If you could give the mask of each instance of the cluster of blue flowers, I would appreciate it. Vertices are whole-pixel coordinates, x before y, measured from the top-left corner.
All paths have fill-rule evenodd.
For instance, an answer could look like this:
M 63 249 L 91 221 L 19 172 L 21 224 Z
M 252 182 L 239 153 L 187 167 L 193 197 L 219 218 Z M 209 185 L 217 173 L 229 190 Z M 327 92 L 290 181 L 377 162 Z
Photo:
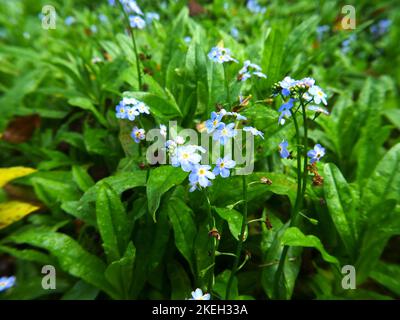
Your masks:
M 214 46 L 208 54 L 208 58 L 213 61 L 218 63 L 222 64 L 226 62 L 230 62 L 232 61 L 238 63 L 238 60 L 234 59 L 230 50 L 230 49 L 222 47 L 223 46 L 216 46 L 215 48 Z
M 9 277 L 0 277 L 0 292 L 4 291 L 14 286 L 16 281 L 16 278 L 13 276 Z
M 204 188 L 211 186 L 211 180 L 214 180 L 218 175 L 224 178 L 230 177 L 230 170 L 235 168 L 236 162 L 228 156 L 217 159 L 215 166 L 213 169 L 208 165 L 201 165 L 200 163 L 202 158 L 201 154 L 207 152 L 203 147 L 195 145 L 185 145 L 185 141 L 180 135 L 173 139 L 167 140 L 165 146 L 169 154 L 172 166 L 179 167 L 186 172 L 190 172 L 189 178 L 190 186 L 190 193 L 197 189 Z M 224 109 L 220 111 L 211 113 L 211 118 L 205 122 L 205 126 L 207 133 L 212 135 L 214 141 L 219 141 L 221 145 L 225 145 L 229 140 L 237 135 L 236 125 L 236 121 L 247 120 L 247 118 L 236 112 L 229 112 Z M 249 132 L 255 136 L 259 136 L 263 138 L 263 133 L 255 128 L 251 127 L 244 127 L 243 130 Z M 224 117 L 232 117 L 236 120 L 227 124 L 222 121 Z
M 260 13 L 262 14 L 266 12 L 266 8 L 260 5 L 257 0 L 248 0 L 247 2 L 247 6 L 248 10 L 252 12 L 253 13 Z
M 354 33 L 353 33 L 346 39 L 342 42 L 341 47 L 341 51 L 345 54 L 351 51 L 352 47 L 351 49 L 352 44 L 356 41 L 357 37 L 358 36 Z
M 391 20 L 387 19 L 381 19 L 375 24 L 370 27 L 371 34 L 372 33 L 375 37 L 379 37 L 383 35 L 388 32 L 389 28 L 391 25 Z
M 239 70 L 239 74 L 238 79 L 242 81 L 245 81 L 250 78 L 254 75 L 260 78 L 267 78 L 267 76 L 263 73 L 261 72 L 262 70 L 260 66 L 251 62 L 250 60 L 246 60 L 245 62 L 244 60 L 244 66 Z
M 224 48 L 222 42 L 216 46 L 212 48 L 208 54 L 208 57 L 211 61 L 222 64 L 226 62 L 234 62 L 238 63 L 238 60 L 232 57 L 231 49 Z M 262 71 L 261 67 L 258 65 L 253 63 L 249 60 L 245 60 L 243 66 L 239 71 L 237 77 L 238 81 L 245 81 L 253 76 L 253 75 L 259 78 L 268 78 Z
M 288 98 L 280 107 L 278 110 L 280 113 L 278 120 L 278 124 L 283 125 L 288 118 L 292 116 L 292 110 L 296 101 L 300 100 L 304 101 L 308 110 L 323 114 L 329 115 L 328 111 L 319 104 L 327 105 L 326 95 L 320 87 L 315 84 L 315 79 L 307 77 L 300 80 L 295 80 L 288 76 L 276 84 L 274 89 L 275 95 L 281 94 L 284 99 Z M 307 155 L 310 159 L 310 163 L 312 164 L 319 161 L 325 154 L 325 149 L 320 144 L 316 144 L 313 149 L 308 151 Z M 285 159 L 289 157 L 290 153 L 288 149 L 289 145 L 288 141 L 284 140 L 278 146 L 280 157 Z M 311 105 L 307 105 L 312 102 L 316 104 Z
M 182 170 L 186 172 L 190 172 L 189 178 L 190 186 L 191 186 L 190 191 L 191 192 L 202 187 L 205 188 L 211 185 L 211 180 L 215 179 L 215 174 L 210 171 L 211 166 L 207 165 L 201 165 L 200 162 L 202 158 L 201 153 L 205 153 L 207 151 L 205 149 L 199 146 L 195 145 L 184 145 L 185 141 L 182 137 L 178 136 L 173 140 L 168 140 L 165 144 L 167 150 L 170 156 L 171 163 L 173 167 L 181 167 Z
M 150 110 L 148 106 L 143 102 L 133 98 L 124 97 L 119 103 L 116 107 L 116 117 L 119 119 L 127 119 L 133 121 L 141 114 L 150 114 Z M 145 139 L 145 130 L 142 128 L 138 128 L 135 126 L 131 134 L 132 137 L 136 143 L 139 143 L 140 141 Z
M 316 30 L 317 34 L 317 39 L 320 43 L 321 42 L 326 32 L 327 33 L 330 29 L 331 28 L 327 25 L 320 25 L 322 26 L 318 26 Z
M 129 14 L 129 21 L 132 28 L 142 29 L 146 27 L 146 23 L 151 23 L 155 20 L 159 20 L 160 18 L 159 13 L 151 12 L 144 14 L 138 5 L 136 1 L 132 0 L 109 0 L 109 5 L 115 6 L 117 1 L 121 3 L 126 13 Z
M 306 155 L 310 158 L 310 164 L 312 164 L 319 161 L 325 154 L 325 148 L 323 148 L 320 144 L 316 144 L 313 149 L 309 150 Z M 285 140 L 283 140 L 279 145 L 278 150 L 279 148 L 279 153 L 281 158 L 285 159 L 289 157 L 290 156 L 290 152 L 288 150 L 289 143 Z
M 320 113 L 329 114 L 329 112 L 324 108 L 318 105 L 322 104 L 327 105 L 326 94 L 319 86 L 315 85 L 315 80 L 311 78 L 307 77 L 300 80 L 296 80 L 291 78 L 292 77 L 287 76 L 275 86 L 275 94 L 280 93 L 284 98 L 289 97 L 289 98 L 279 109 L 280 115 L 278 121 L 279 125 L 283 125 L 286 121 L 292 114 L 292 109 L 295 102 L 299 99 L 305 100 L 307 104 L 312 102 L 316 105 L 308 105 L 306 109 Z

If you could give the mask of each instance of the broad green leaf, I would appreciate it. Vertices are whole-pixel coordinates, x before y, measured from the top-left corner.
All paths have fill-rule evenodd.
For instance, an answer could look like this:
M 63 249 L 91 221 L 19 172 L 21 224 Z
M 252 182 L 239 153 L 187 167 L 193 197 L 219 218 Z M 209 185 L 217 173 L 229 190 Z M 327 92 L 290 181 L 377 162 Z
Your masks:
M 170 281 L 171 287 L 171 300 L 182 300 L 186 299 L 190 297 L 190 293 L 193 289 L 192 288 L 191 282 L 185 270 L 181 265 L 181 264 L 174 260 L 173 260 L 167 264 L 168 277 Z
M 130 242 L 124 254 L 121 259 L 113 262 L 108 266 L 105 272 L 105 277 L 111 283 L 118 293 L 119 299 L 128 299 L 130 296 L 130 287 L 132 283 L 134 261 L 135 263 L 136 250 L 132 242 Z
M 171 221 L 172 228 L 174 232 L 175 245 L 188 262 L 193 271 L 194 269 L 194 252 L 193 248 L 194 244 L 194 240 L 196 235 L 196 227 L 193 218 L 193 213 L 191 209 L 179 198 L 175 197 L 170 197 L 166 205 L 166 209 L 168 213 L 169 220 Z
M 95 286 L 113 296 L 113 293 L 109 285 L 104 278 L 104 273 L 106 268 L 104 263 L 100 259 L 84 250 L 74 239 L 64 234 L 56 232 L 52 232 L 45 228 L 32 228 L 21 232 L 10 235 L 6 240 L 21 244 L 27 244 L 47 250 L 56 258 L 58 259 L 59 264 L 63 270 Z
M 390 290 L 398 296 L 400 296 L 400 266 L 396 264 L 391 264 L 381 261 L 380 260 L 371 274 L 371 278 L 377 282 Z
M 233 209 L 223 208 L 215 208 L 215 210 L 221 218 L 228 222 L 229 229 L 233 237 L 237 240 L 239 240 L 239 237 L 241 233 L 242 222 L 243 220 L 243 215 L 239 212 Z M 245 238 L 247 238 L 247 227 L 246 225 Z
M 400 130 L 400 109 L 389 109 L 384 111 L 384 115 L 395 125 L 398 130 Z
M 208 78 L 209 90 L 208 105 L 207 116 L 214 110 L 214 108 L 217 103 L 223 103 L 227 100 L 225 85 L 225 79 L 224 68 L 223 64 L 220 64 L 209 60 L 208 67 Z M 228 66 L 225 67 L 228 68 Z
M 72 175 L 73 179 L 80 189 L 81 191 L 85 192 L 91 187 L 95 184 L 93 180 L 89 174 L 80 166 L 76 165 L 72 167 Z
M 399 208 L 395 209 L 396 204 L 396 200 L 385 200 L 370 208 L 366 215 L 370 217 L 364 228 L 363 237 L 360 242 L 358 250 L 358 258 L 355 265 L 357 272 L 357 282 L 361 283 L 366 280 L 370 273 L 375 267 L 389 239 L 393 236 L 400 235 L 400 220 L 398 219 L 400 212 Z
M 171 166 L 161 166 L 150 171 L 149 178 L 147 182 L 147 186 L 148 208 L 150 213 L 154 220 L 156 220 L 156 212 L 160 204 L 161 199 L 162 195 L 174 186 L 179 185 L 186 177 L 188 174 L 179 168 L 175 168 Z
M 95 300 L 95 299 L 99 293 L 99 289 L 81 280 L 80 280 L 69 290 L 61 297 L 61 300 Z
M 321 254 L 323 259 L 327 262 L 334 264 L 339 265 L 339 261 L 333 256 L 327 253 L 320 240 L 320 239 L 313 235 L 305 235 L 296 227 L 289 227 L 285 232 L 281 240 L 282 244 L 290 246 L 312 247 L 318 250 Z
M 273 230 L 264 230 L 264 237 L 269 236 L 268 244 L 269 242 L 268 249 L 264 254 L 262 267 L 263 267 L 261 278 L 262 285 L 269 298 L 291 299 L 297 277 L 300 270 L 302 247 L 289 247 L 286 259 L 284 264 L 283 275 L 279 284 L 278 293 L 274 293 L 275 283 L 275 277 L 284 246 L 282 244 L 282 237 L 285 231 L 288 227 L 288 224 L 279 226 L 280 220 L 279 223 L 274 223 Z
M 149 256 L 149 272 L 154 272 L 155 269 L 163 262 L 163 258 L 165 254 L 170 237 L 170 229 L 168 213 L 170 211 L 163 205 L 160 211 L 157 222 L 154 227 L 154 238 L 152 242 L 152 247 L 148 254 Z M 142 211 L 146 212 L 146 204 L 142 207 Z
M 165 121 L 171 119 L 175 119 L 182 116 L 181 112 L 179 108 L 174 101 L 170 100 L 166 94 L 164 98 L 155 94 L 147 92 L 124 92 L 123 95 L 132 97 L 141 101 L 145 103 L 149 107 L 152 114 L 161 121 Z
M 103 241 L 103 244 L 109 263 L 120 259 L 125 251 L 128 243 L 129 235 L 130 237 L 129 230 L 130 230 L 125 209 L 118 195 L 110 186 L 105 183 L 102 183 L 99 189 L 96 202 L 96 209 L 97 225 Z
M 281 69 L 282 62 L 284 55 L 284 46 L 286 38 L 286 30 L 283 29 L 281 25 L 277 26 L 268 30 L 265 41 L 263 44 L 262 52 L 261 65 L 263 67 L 263 71 L 267 74 L 267 88 L 271 88 L 274 83 L 282 79 L 283 79 L 284 74 L 282 74 Z
M 177 49 L 178 45 L 178 41 L 184 37 L 186 26 L 188 18 L 188 11 L 187 7 L 183 7 L 172 23 L 172 26 L 170 32 L 171 35 L 175 35 L 172 37 L 167 37 L 166 39 L 167 43 L 165 44 L 163 53 L 162 58 L 162 66 L 163 74 L 166 75 L 167 73 L 166 71 L 169 63 L 172 59 L 173 53 Z M 164 85 L 166 81 L 164 77 Z
M 38 177 L 32 178 L 32 183 L 36 194 L 40 200 L 50 207 L 59 202 L 71 201 L 76 200 L 80 197 L 79 192 L 75 185 L 70 181 L 59 181 L 57 180 Z
M 85 110 L 91 111 L 96 118 L 100 123 L 101 124 L 106 127 L 108 126 L 107 121 L 101 113 L 100 113 L 89 99 L 82 97 L 76 97 L 74 98 L 70 98 L 68 101 L 69 104 L 73 106 L 78 107 Z
M 326 164 L 324 167 L 324 191 L 326 200 L 330 215 L 349 255 L 354 257 L 355 253 L 355 237 L 356 233 L 355 216 L 355 211 L 354 209 L 357 205 L 357 200 L 352 197 L 351 191 L 346 181 L 338 168 L 333 164 Z
M 97 225 L 95 211 L 92 205 L 96 201 L 100 185 L 105 182 L 107 184 L 119 195 L 123 192 L 130 189 L 138 187 L 144 187 L 146 184 L 146 171 L 136 171 L 134 172 L 126 172 L 105 178 L 99 181 L 84 194 L 79 201 L 69 201 L 62 204 L 61 208 L 68 213 L 80 219 L 93 226 Z
M 399 200 L 400 188 L 400 142 L 391 148 L 377 165 L 375 170 L 367 181 L 364 190 L 363 188 L 362 201 L 363 205 L 367 208 L 373 207 L 379 203 L 389 199 Z
M 218 296 L 221 300 L 225 299 L 227 285 L 231 274 L 231 270 L 226 270 L 216 276 L 214 288 L 213 289 Z M 229 296 L 230 301 L 231 300 L 237 300 L 239 296 L 238 285 L 238 281 L 236 276 L 234 276 Z
M 208 234 L 210 230 L 209 227 L 209 223 L 208 218 L 198 224 L 198 230 L 195 235 L 194 244 L 194 251 L 196 262 L 196 282 L 197 286 L 204 286 L 208 283 L 208 279 L 210 275 L 210 271 L 206 272 L 206 270 L 210 270 L 209 268 L 212 263 L 211 255 L 209 255 L 210 245 L 210 238 Z
M 29 261 L 37 262 L 43 265 L 49 264 L 53 264 L 54 260 L 50 256 L 43 253 L 42 252 L 30 249 L 16 249 L 12 247 L 0 245 L 0 252 L 3 252 L 13 256 L 17 258 L 18 259 Z

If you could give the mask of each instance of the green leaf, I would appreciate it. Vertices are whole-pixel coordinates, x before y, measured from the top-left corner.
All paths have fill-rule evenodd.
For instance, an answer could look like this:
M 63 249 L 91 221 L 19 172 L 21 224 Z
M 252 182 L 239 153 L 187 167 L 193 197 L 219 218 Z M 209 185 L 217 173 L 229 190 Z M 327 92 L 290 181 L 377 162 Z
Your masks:
M 216 276 L 214 288 L 213 289 L 220 299 L 225 299 L 226 293 L 226 288 L 230 277 L 231 271 L 232 270 L 226 270 Z M 229 298 L 233 300 L 237 300 L 239 296 L 238 285 L 238 281 L 236 275 L 233 279 Z
M 132 97 L 141 101 L 145 103 L 149 107 L 152 114 L 161 121 L 165 121 L 171 119 L 175 119 L 178 117 L 182 117 L 182 114 L 179 108 L 174 101 L 172 101 L 165 93 L 165 97 L 159 96 L 153 93 L 145 92 L 124 92 L 122 95 Z
M 120 299 L 126 299 L 130 297 L 130 287 L 132 283 L 133 277 L 133 270 L 135 259 L 136 253 L 136 249 L 131 241 L 127 247 L 126 251 L 121 259 L 113 262 L 108 266 L 105 272 L 105 278 L 111 283 L 118 293 Z
M 367 181 L 364 190 L 363 188 L 362 201 L 364 207 L 373 207 L 379 203 L 389 199 L 399 200 L 400 188 L 400 143 L 398 143 L 387 152 L 381 161 L 377 165 L 375 170 Z
M 281 26 L 277 26 L 268 30 L 265 41 L 262 47 L 262 57 L 261 64 L 264 70 L 268 77 L 267 80 L 267 88 L 271 88 L 274 83 L 278 81 L 282 78 L 281 67 L 282 62 L 284 54 L 283 53 L 286 35 L 286 33 Z
M 152 246 L 148 254 L 149 256 L 149 262 L 148 266 L 149 272 L 153 272 L 163 261 L 163 259 L 168 243 L 170 236 L 170 227 L 168 219 L 168 210 L 163 206 L 159 214 L 158 220 L 154 227 L 154 239 L 152 242 Z M 146 207 L 144 205 L 144 212 L 145 210 Z
M 54 260 L 49 256 L 41 252 L 35 250 L 29 249 L 16 249 L 11 247 L 0 245 L 0 252 L 3 252 L 13 256 L 17 258 L 18 259 L 30 261 L 37 262 L 44 265 L 49 264 L 53 264 Z
M 61 298 L 61 300 L 93 300 L 98 296 L 99 292 L 98 288 L 95 287 L 89 284 L 84 281 L 80 280 L 80 281 L 76 282 L 74 286 L 64 294 Z
M 239 237 L 241 233 L 241 229 L 242 225 L 243 217 L 241 213 L 233 209 L 223 208 L 215 208 L 215 209 L 219 216 L 223 219 L 228 222 L 229 229 L 233 237 L 237 240 L 239 240 Z M 246 225 L 245 238 L 247 238 L 248 232 L 247 227 Z
M 263 287 L 269 298 L 274 298 L 275 278 L 281 256 L 284 247 L 281 240 L 284 233 L 289 224 L 283 225 L 277 218 L 272 230 L 264 230 L 263 235 L 265 237 L 269 237 L 267 241 L 268 245 L 263 258 L 263 269 L 261 277 L 261 282 Z M 289 247 L 284 266 L 283 275 L 279 284 L 279 291 L 278 296 L 282 299 L 290 299 L 292 295 L 297 277 L 300 270 L 302 247 Z
M 290 246 L 312 247 L 316 249 L 321 253 L 322 257 L 325 261 L 339 266 L 339 261 L 333 256 L 327 253 L 322 244 L 319 238 L 313 235 L 305 235 L 296 227 L 289 227 L 285 232 L 281 240 L 282 244 Z
M 350 188 L 340 171 L 334 164 L 326 164 L 324 167 L 324 189 L 325 197 L 329 211 L 331 217 L 349 255 L 354 257 L 355 253 L 355 234 L 357 229 L 355 225 L 355 215 L 356 213 L 354 209 L 357 205 L 357 200 L 353 198 Z
M 191 209 L 179 198 L 175 197 L 171 197 L 166 204 L 166 208 L 174 233 L 175 244 L 177 248 L 185 258 L 188 262 L 193 272 L 194 269 L 194 258 L 193 254 L 194 250 L 194 240 L 197 232 L 195 223 L 193 219 L 193 213 Z
M 372 272 L 370 277 L 375 281 L 387 288 L 393 292 L 398 296 L 400 296 L 400 266 L 396 264 L 391 264 L 384 262 L 380 261 Z
M 160 204 L 161 198 L 163 194 L 173 187 L 181 183 L 186 177 L 188 174 L 179 168 L 175 168 L 171 166 L 162 166 L 151 170 L 150 173 L 149 178 L 147 182 L 147 189 L 148 205 L 149 213 L 153 216 L 154 222 L 156 219 L 156 212 Z
M 103 115 L 100 113 L 89 99 L 82 97 L 77 97 L 73 98 L 70 98 L 68 101 L 69 104 L 73 106 L 78 107 L 85 110 L 91 111 L 96 118 L 100 123 L 101 124 L 106 127 L 108 126 L 107 122 Z
M 93 180 L 89 174 L 80 166 L 74 165 L 72 168 L 72 175 L 73 179 L 76 183 L 80 189 L 81 191 L 85 192 L 91 187 L 95 184 Z
M 226 100 L 225 77 L 224 72 L 224 68 L 223 64 L 216 63 L 212 61 L 209 61 L 208 68 L 208 80 L 209 88 L 208 107 L 207 116 L 211 112 L 216 104 L 224 102 Z
M 400 221 L 398 217 L 400 213 L 400 208 L 395 209 L 396 201 L 392 199 L 383 201 L 369 209 L 366 215 L 371 217 L 367 222 L 364 228 L 363 237 L 359 245 L 358 252 L 358 258 L 355 265 L 357 272 L 357 282 L 361 283 L 366 280 L 370 273 L 375 267 L 389 239 L 393 236 L 400 235 Z
M 167 264 L 168 277 L 170 281 L 171 287 L 171 300 L 183 300 L 189 297 L 192 290 L 192 286 L 189 277 L 184 269 L 181 264 L 174 260 L 173 260 Z
M 96 201 L 99 189 L 102 183 L 108 184 L 118 195 L 127 190 L 138 187 L 144 187 L 146 184 L 146 171 L 136 171 L 134 172 L 126 172 L 105 178 L 96 183 L 93 187 L 89 188 L 79 201 L 69 201 L 62 204 L 61 208 L 68 213 L 80 219 L 93 226 L 97 225 L 95 211 L 92 207 L 92 203 Z
M 76 200 L 79 198 L 79 194 L 78 190 L 74 184 L 69 181 L 60 182 L 56 180 L 36 177 L 31 179 L 36 194 L 40 200 L 50 207 L 56 203 Z
M 106 268 L 104 263 L 100 259 L 84 250 L 75 240 L 65 234 L 49 231 L 49 228 L 35 227 L 10 235 L 7 239 L 7 241 L 12 241 L 19 244 L 27 244 L 47 250 L 57 259 L 61 268 L 72 275 L 79 278 L 113 296 L 113 292 L 110 286 L 104 278 L 104 273 Z
M 398 130 L 400 130 L 400 109 L 389 109 L 384 111 L 384 115 L 395 125 Z
M 96 209 L 97 225 L 103 241 L 103 246 L 105 250 L 109 263 L 120 259 L 126 249 L 130 235 L 129 232 L 130 228 L 125 209 L 117 193 L 109 186 L 105 183 L 102 183 L 99 189 L 96 202 Z

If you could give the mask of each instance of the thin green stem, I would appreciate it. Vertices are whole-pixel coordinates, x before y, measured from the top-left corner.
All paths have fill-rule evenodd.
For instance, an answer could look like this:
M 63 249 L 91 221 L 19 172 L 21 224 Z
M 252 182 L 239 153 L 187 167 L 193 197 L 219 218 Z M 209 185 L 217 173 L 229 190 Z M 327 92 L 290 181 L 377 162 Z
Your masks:
M 137 73 L 138 77 L 138 91 L 141 91 L 142 89 L 142 78 L 140 68 L 140 61 L 138 53 L 136 41 L 133 28 L 131 27 L 129 17 L 120 1 L 118 1 L 120 5 L 120 7 L 124 15 L 126 22 L 128 26 L 128 29 L 130 33 L 134 51 L 135 56 L 136 60 Z
M 213 287 L 214 281 L 214 274 L 215 260 L 217 245 L 217 240 L 215 237 L 211 236 L 210 238 L 211 242 L 211 246 L 210 250 L 211 256 L 211 265 L 209 271 L 210 276 L 209 277 L 208 288 L 208 292 L 211 293 Z M 208 215 L 209 217 L 209 226 L 210 230 L 215 227 L 215 220 L 212 214 L 211 203 L 208 194 L 207 189 L 204 189 L 204 194 L 206 198 Z
M 238 266 L 241 253 L 244 239 L 245 237 L 245 233 L 247 222 L 247 188 L 246 175 L 242 175 L 243 193 L 244 206 L 243 211 L 242 221 L 241 232 L 239 236 L 239 240 L 236 251 L 235 258 L 230 276 L 227 284 L 226 291 L 226 297 L 225 295 L 226 300 L 228 300 L 230 295 L 231 288 L 234 277 L 238 269 Z
M 300 208 L 300 204 L 302 203 L 302 183 L 301 160 L 301 151 L 300 132 L 296 116 L 296 113 L 292 113 L 292 116 L 296 132 L 297 146 L 297 184 L 298 184 L 297 188 L 296 201 L 292 213 L 291 217 L 290 226 L 295 225 L 296 219 Z M 279 285 L 284 269 L 284 265 L 288 251 L 289 247 L 288 246 L 284 246 L 279 262 L 279 264 L 275 275 L 274 284 L 274 297 L 279 299 Z
M 226 64 L 223 64 L 224 73 L 225 83 L 227 98 L 229 106 L 230 108 L 231 106 L 230 92 L 229 87 L 229 81 L 227 73 L 227 69 Z
M 300 103 L 302 108 L 303 120 L 304 133 L 303 144 L 304 145 L 303 152 L 303 162 L 304 160 L 303 167 L 303 175 L 302 196 L 302 201 L 304 202 L 305 195 L 307 182 L 308 174 L 307 165 L 308 167 L 307 147 L 308 137 L 307 122 L 307 118 L 305 106 L 302 100 L 303 99 L 300 99 Z

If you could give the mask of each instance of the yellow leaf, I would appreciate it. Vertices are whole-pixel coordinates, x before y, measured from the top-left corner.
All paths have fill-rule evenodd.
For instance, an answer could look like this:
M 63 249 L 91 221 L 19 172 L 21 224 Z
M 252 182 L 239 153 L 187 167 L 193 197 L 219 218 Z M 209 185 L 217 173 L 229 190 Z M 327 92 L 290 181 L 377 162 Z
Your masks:
M 11 167 L 9 168 L 0 168 L 0 187 L 2 187 L 8 183 L 8 182 L 20 177 L 30 174 L 36 171 L 36 169 L 25 167 Z
M 0 229 L 4 228 L 13 223 L 23 218 L 27 215 L 39 209 L 39 206 L 24 202 L 18 201 L 7 201 L 9 202 L 0 203 Z

